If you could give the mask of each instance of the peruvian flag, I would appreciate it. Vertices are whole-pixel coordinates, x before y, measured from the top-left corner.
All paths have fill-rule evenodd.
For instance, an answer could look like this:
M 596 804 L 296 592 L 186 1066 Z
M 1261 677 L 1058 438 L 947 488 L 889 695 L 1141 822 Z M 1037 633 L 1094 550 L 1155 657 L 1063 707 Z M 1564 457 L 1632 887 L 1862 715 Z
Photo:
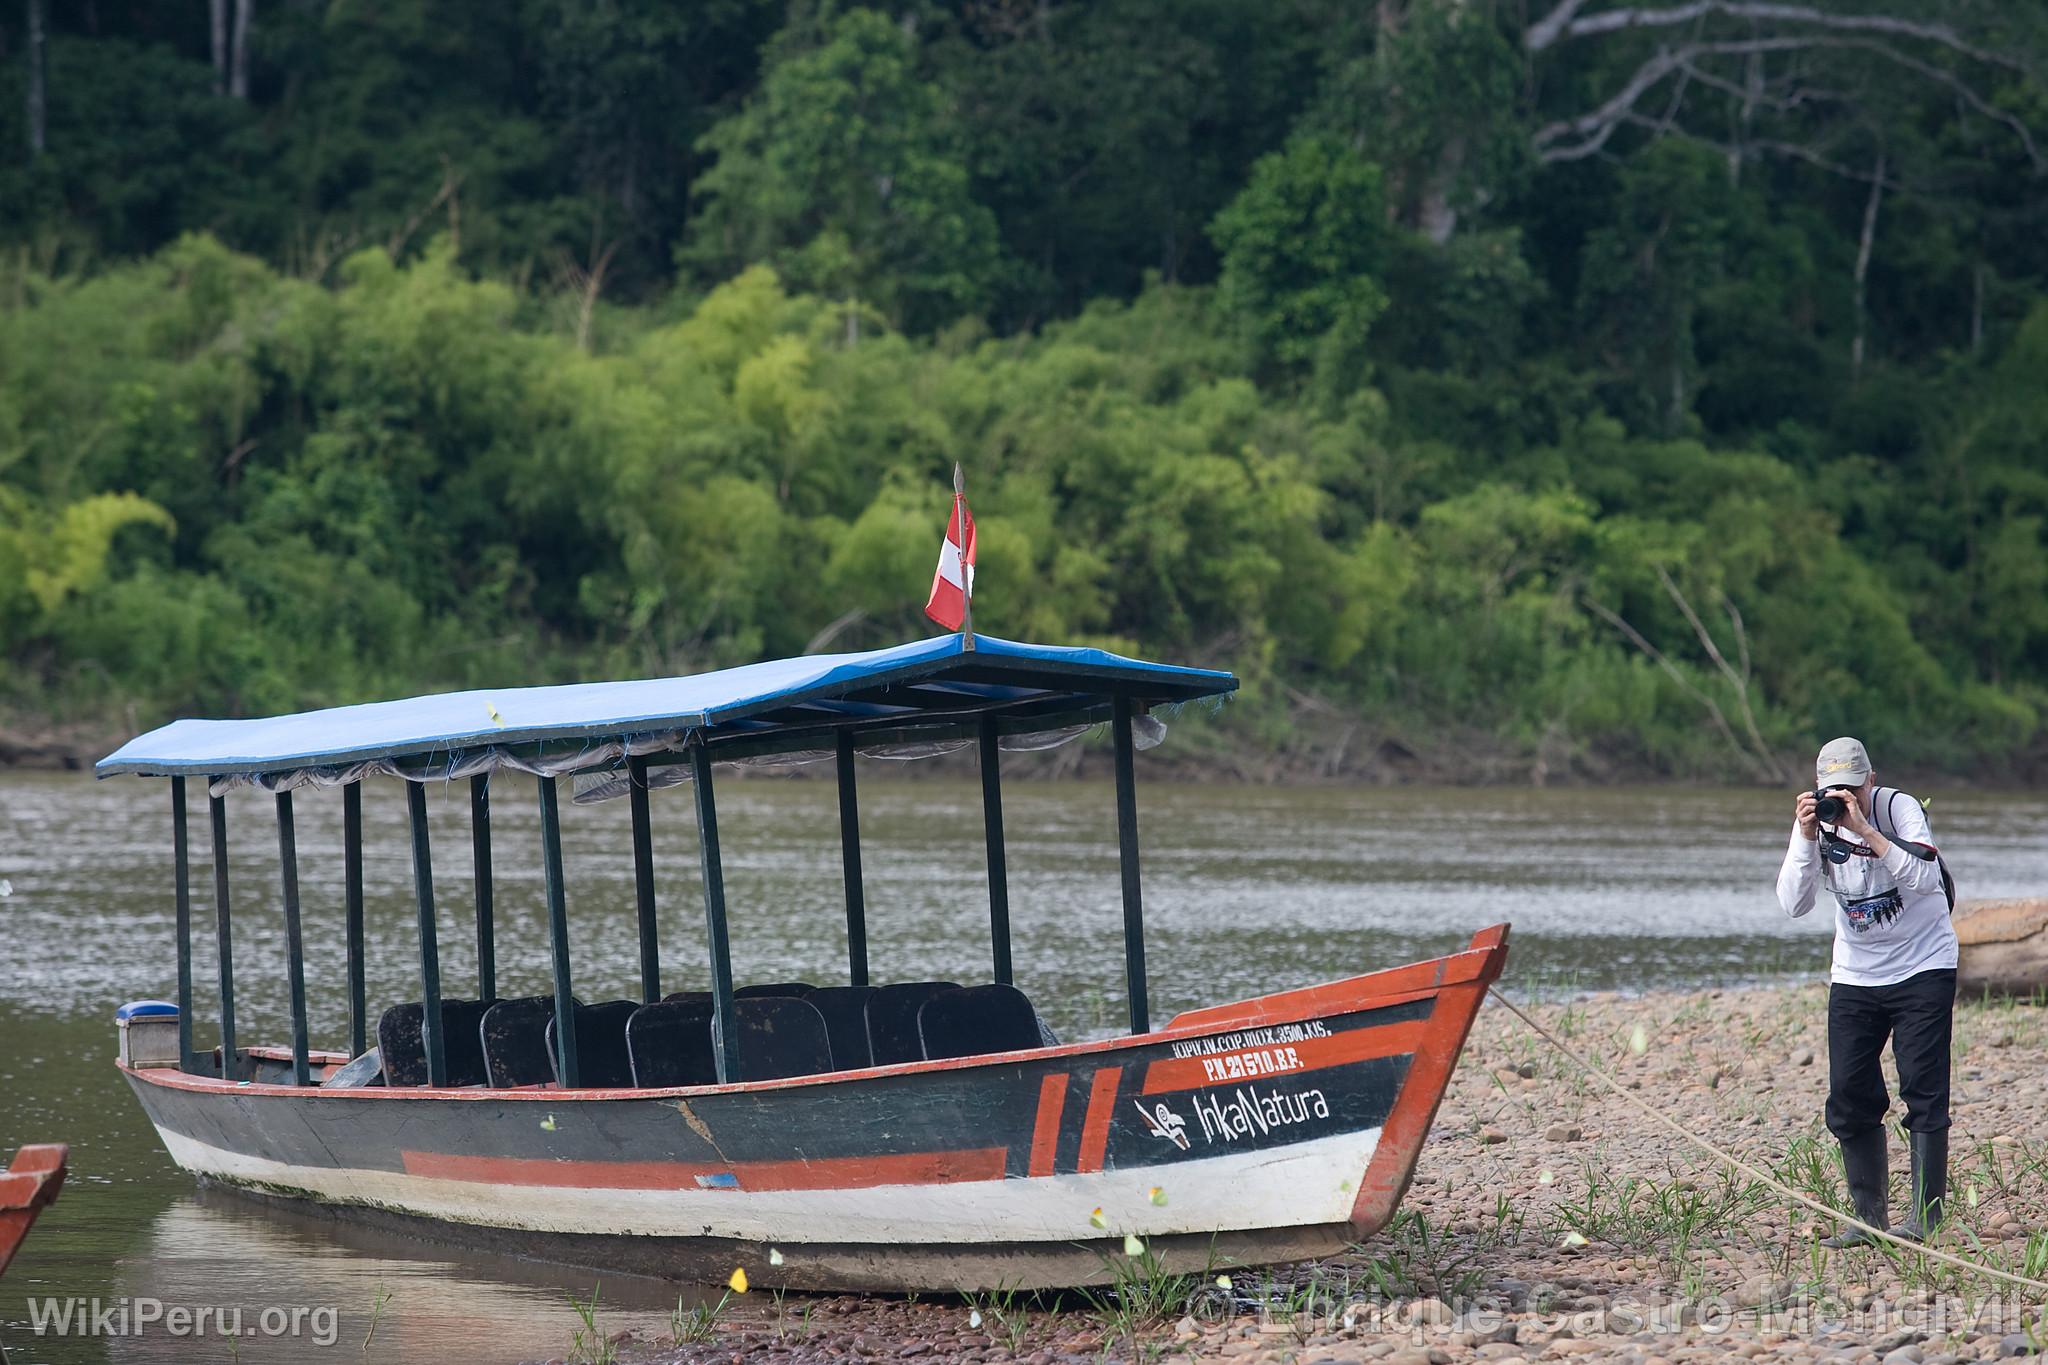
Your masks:
M 942 547 L 925 611 L 928 617 L 949 630 L 960 631 L 968 618 L 976 557 L 975 525 L 965 499 L 960 472 L 956 464 L 953 510 Z

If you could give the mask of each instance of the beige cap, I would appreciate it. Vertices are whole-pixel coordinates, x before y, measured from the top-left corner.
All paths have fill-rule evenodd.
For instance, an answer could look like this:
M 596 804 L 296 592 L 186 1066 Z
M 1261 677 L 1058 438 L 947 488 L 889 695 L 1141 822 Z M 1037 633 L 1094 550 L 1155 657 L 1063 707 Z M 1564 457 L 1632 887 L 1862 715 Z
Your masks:
M 1816 786 L 1823 788 L 1841 787 L 1858 788 L 1871 776 L 1872 766 L 1862 741 L 1851 737 L 1841 737 L 1828 742 L 1820 751 L 1816 760 Z

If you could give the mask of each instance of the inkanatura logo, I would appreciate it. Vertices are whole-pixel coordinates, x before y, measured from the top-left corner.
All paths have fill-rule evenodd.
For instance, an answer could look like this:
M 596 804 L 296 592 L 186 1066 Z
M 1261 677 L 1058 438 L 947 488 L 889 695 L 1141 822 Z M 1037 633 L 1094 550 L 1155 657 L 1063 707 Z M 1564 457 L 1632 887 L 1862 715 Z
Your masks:
M 1199 1094 L 1192 1099 L 1207 1142 L 1232 1142 L 1255 1135 L 1266 1135 L 1277 1129 L 1331 1117 L 1327 1101 L 1321 1089 L 1292 1092 L 1271 1091 L 1262 1094 L 1256 1086 L 1245 1086 L 1224 1097 Z
M 1191 1143 L 1186 1134 L 1185 1120 L 1164 1102 L 1156 1103 L 1153 1110 L 1147 1111 L 1141 1101 L 1133 1100 L 1153 1137 L 1170 1141 L 1181 1151 L 1189 1150 Z
M 168 1304 L 157 1298 L 124 1296 L 112 1299 L 45 1296 L 27 1299 L 31 1331 L 38 1336 L 97 1338 L 159 1336 L 185 1338 L 228 1338 L 261 1337 L 303 1339 L 318 1347 L 331 1347 L 338 1341 L 338 1309 L 332 1306 L 270 1306 L 257 1310 L 237 1306 Z

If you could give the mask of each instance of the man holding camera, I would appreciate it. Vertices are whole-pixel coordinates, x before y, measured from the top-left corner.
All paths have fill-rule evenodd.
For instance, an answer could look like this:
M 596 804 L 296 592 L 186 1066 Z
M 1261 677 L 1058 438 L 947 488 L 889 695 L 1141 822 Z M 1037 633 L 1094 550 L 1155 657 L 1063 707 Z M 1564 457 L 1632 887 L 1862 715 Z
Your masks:
M 1793 918 L 1809 913 L 1823 884 L 1837 902 L 1828 1020 L 1829 1088 L 1824 1121 L 1840 1143 L 1853 1212 L 1861 1222 L 1886 1227 L 1888 1158 L 1884 1118 L 1890 1102 L 1879 1059 L 1890 1037 L 1909 1136 L 1911 1208 L 1905 1222 L 1888 1227 L 1893 1235 L 1923 1241 L 1941 1223 L 1947 1180 L 1951 1035 L 1959 945 L 1950 920 L 1951 892 L 1921 804 L 1901 791 L 1877 786 L 1862 742 L 1848 736 L 1828 742 L 1816 758 L 1816 790 L 1797 796 L 1795 826 L 1776 887 L 1782 905 Z M 1854 1227 L 1821 1241 L 1832 1249 L 1876 1241 Z

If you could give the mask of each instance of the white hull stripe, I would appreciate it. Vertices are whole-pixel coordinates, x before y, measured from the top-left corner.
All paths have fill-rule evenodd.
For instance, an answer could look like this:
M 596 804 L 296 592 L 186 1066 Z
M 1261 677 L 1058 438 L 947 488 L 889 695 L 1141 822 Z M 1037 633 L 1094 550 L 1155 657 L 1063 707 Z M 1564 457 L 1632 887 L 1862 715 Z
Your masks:
M 620 1189 L 501 1185 L 367 1169 L 305 1167 L 222 1149 L 158 1127 L 169 1153 L 181 1167 L 198 1174 L 332 1203 L 364 1203 L 449 1222 L 551 1233 L 760 1240 L 779 1244 L 828 1243 L 943 1244 L 986 1241 L 1078 1241 L 1124 1232 L 1147 1236 L 1301 1226 L 1346 1221 L 1351 1215 L 1357 1185 L 1377 1146 L 1380 1129 L 1332 1135 L 1273 1149 L 1231 1152 L 1170 1167 L 931 1185 L 892 1185 L 836 1190 Z

